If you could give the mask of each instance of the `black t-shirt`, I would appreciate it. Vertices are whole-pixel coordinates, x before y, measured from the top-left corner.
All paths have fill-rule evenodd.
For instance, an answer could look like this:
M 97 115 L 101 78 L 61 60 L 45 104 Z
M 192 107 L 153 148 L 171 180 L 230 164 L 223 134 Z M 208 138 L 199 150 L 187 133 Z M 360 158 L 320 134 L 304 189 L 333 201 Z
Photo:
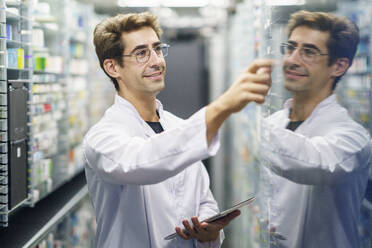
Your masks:
M 152 128 L 155 133 L 160 133 L 164 131 L 163 127 L 161 126 L 160 122 L 152 122 L 146 121 L 147 124 Z M 160 116 L 158 110 L 156 110 L 156 113 L 159 118 L 160 118 Z
M 160 122 L 150 122 L 146 121 L 147 124 L 153 129 L 155 133 L 160 133 L 164 131 L 164 130 L 161 125 Z
M 286 128 L 287 129 L 292 130 L 290 131 L 294 131 L 305 121 L 294 121 L 292 122 L 293 121 L 289 122 Z
M 286 129 L 288 129 L 292 131 L 294 131 L 305 121 L 290 121 L 287 126 Z M 292 108 L 290 110 L 289 116 L 291 116 Z

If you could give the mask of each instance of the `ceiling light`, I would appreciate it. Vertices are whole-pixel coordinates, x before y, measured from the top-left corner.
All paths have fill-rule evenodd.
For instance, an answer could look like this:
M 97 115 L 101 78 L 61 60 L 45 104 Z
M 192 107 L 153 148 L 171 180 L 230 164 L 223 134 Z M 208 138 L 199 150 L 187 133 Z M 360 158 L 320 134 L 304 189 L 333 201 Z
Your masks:
M 275 6 L 282 6 L 299 5 L 303 5 L 305 4 L 305 0 L 266 0 L 265 3 L 266 5 Z
M 157 0 L 118 0 L 118 5 L 122 7 L 157 7 L 161 6 L 166 7 L 203 7 L 207 6 L 210 2 L 213 3 L 213 1 L 207 0 L 161 0 L 163 1 Z

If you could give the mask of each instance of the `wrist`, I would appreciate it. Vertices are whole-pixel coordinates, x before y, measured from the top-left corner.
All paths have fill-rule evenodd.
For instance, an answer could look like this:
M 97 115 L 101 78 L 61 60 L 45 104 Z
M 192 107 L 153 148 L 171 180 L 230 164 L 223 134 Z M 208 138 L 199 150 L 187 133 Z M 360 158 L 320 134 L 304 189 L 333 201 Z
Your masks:
M 231 112 L 228 107 L 226 107 L 223 103 L 223 101 L 217 100 L 208 105 L 206 108 L 205 114 L 206 122 L 206 135 L 208 147 L 210 145 L 213 138 L 217 133 L 219 128 L 231 113 Z
M 215 112 L 217 117 L 218 116 L 224 119 L 226 119 L 229 115 L 233 113 L 232 109 L 229 106 L 228 102 L 226 102 L 223 98 L 223 96 L 222 96 L 217 99 L 218 100 L 213 101 L 210 105 L 213 110 L 214 114 Z

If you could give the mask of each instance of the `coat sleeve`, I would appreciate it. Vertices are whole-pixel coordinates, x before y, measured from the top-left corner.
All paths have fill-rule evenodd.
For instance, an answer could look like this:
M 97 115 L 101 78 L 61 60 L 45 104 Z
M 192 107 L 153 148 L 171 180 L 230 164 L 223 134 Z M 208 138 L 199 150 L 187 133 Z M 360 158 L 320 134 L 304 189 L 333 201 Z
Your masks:
M 118 184 L 138 184 L 142 185 L 151 184 L 155 184 L 175 175 L 187 167 L 198 161 L 213 155 L 217 152 L 219 145 L 218 138 L 216 136 L 208 148 L 206 137 L 205 108 L 203 108 L 188 119 L 183 122 L 176 128 L 170 129 L 163 132 L 147 138 L 138 137 L 131 137 L 122 132 L 112 128 L 99 128 L 90 130 L 84 140 L 83 148 L 86 164 L 90 167 L 107 182 Z
M 198 217 L 201 221 L 210 217 L 218 213 L 219 211 L 217 203 L 214 198 L 210 190 L 210 185 L 209 176 L 204 166 L 204 164 L 201 168 L 202 184 L 201 191 L 200 196 L 201 194 L 201 199 L 199 209 Z M 203 243 L 196 241 L 197 243 L 197 247 L 200 248 L 217 248 L 221 246 L 224 239 L 225 238 L 223 230 L 221 230 L 220 233 L 219 237 L 214 241 L 208 242 L 203 242 Z
M 262 158 L 273 172 L 288 179 L 297 183 L 313 185 L 322 184 L 334 184 L 346 180 L 361 168 L 365 168 L 369 166 L 371 153 L 371 144 L 369 140 L 369 135 L 360 125 L 352 125 L 335 128 L 326 135 L 322 136 L 307 137 L 304 135 L 271 125 L 264 121 L 264 126 L 268 133 L 262 144 L 260 151 Z

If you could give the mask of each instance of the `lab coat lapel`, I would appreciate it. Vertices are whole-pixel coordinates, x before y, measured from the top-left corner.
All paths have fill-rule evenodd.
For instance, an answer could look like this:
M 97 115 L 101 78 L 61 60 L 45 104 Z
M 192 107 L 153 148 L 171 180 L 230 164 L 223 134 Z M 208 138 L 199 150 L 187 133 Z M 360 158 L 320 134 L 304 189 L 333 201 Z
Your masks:
M 185 183 L 185 177 L 188 170 L 187 167 L 186 169 L 176 175 L 170 180 L 169 179 L 170 187 L 172 188 L 176 195 L 179 195 L 181 199 L 183 195 L 184 197 Z M 176 127 L 179 123 L 176 123 L 170 119 L 167 119 L 166 115 L 164 113 L 163 107 L 162 103 L 158 100 L 156 100 L 157 109 L 159 114 L 160 120 L 159 120 L 164 130 L 165 130 Z
M 128 101 L 117 94 L 115 96 L 115 104 L 119 106 L 119 108 L 130 114 L 134 115 L 142 125 L 144 134 L 146 137 L 150 137 L 155 134 L 155 133 L 149 125 L 143 120 L 134 106 Z

